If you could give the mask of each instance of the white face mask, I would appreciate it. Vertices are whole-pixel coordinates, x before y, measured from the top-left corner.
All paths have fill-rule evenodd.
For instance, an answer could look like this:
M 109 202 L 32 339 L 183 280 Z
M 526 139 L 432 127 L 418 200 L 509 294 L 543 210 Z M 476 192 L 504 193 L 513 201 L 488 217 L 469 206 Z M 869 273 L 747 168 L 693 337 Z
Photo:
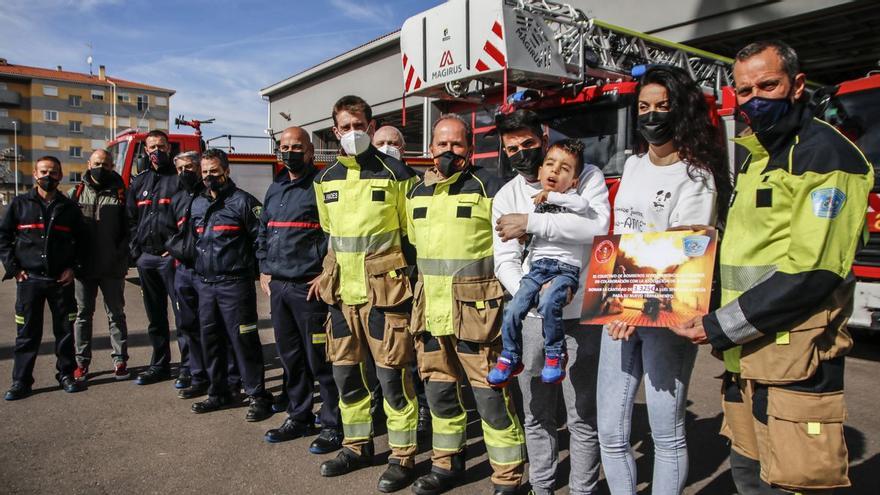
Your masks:
M 398 160 L 402 159 L 401 158 L 401 153 L 398 148 L 388 144 L 385 144 L 378 148 L 379 151 Z
M 369 147 L 371 143 L 371 138 L 365 131 L 357 130 L 353 130 L 341 136 L 340 143 L 346 154 L 350 156 L 356 156 L 366 151 Z

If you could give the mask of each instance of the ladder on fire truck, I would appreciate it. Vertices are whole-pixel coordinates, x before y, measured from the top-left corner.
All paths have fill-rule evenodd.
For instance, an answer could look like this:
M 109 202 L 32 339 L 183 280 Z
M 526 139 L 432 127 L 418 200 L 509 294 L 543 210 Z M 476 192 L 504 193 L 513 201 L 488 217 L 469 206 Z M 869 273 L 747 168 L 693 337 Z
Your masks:
M 724 86 L 732 86 L 732 59 L 604 22 L 587 16 L 581 11 L 568 4 L 544 0 L 513 0 L 518 10 L 531 13 L 534 17 L 542 20 L 553 33 L 559 51 L 568 66 L 575 68 L 579 80 L 598 79 L 619 79 L 621 74 L 637 76 L 631 72 L 636 66 L 653 65 L 670 65 L 682 68 L 706 91 L 719 91 Z

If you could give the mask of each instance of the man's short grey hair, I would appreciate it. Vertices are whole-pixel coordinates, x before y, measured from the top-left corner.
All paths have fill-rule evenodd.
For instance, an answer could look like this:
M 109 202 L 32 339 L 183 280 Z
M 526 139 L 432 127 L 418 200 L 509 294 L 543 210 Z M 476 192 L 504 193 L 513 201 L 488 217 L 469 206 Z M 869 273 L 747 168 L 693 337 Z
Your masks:
M 397 134 L 399 138 L 402 147 L 405 147 L 406 142 L 405 141 L 404 135 L 401 130 L 394 126 L 387 126 L 394 130 Z
M 433 144 L 433 138 L 436 128 L 439 124 L 441 122 L 445 120 L 455 120 L 461 123 L 464 127 L 466 135 L 466 141 L 469 147 L 472 146 L 473 140 L 473 131 L 469 122 L 457 114 L 451 113 L 447 113 L 441 115 L 434 123 L 432 127 L 431 140 Z
M 198 164 L 200 160 L 200 156 L 199 152 L 195 151 L 185 151 L 187 152 L 182 152 L 175 156 L 173 160 L 176 165 L 178 160 L 183 160 L 188 159 Z
M 795 78 L 800 72 L 800 66 L 797 54 L 791 46 L 780 40 L 761 40 L 749 44 L 738 51 L 735 57 L 737 61 L 744 61 L 760 53 L 769 48 L 774 48 L 782 61 L 783 69 L 793 82 Z

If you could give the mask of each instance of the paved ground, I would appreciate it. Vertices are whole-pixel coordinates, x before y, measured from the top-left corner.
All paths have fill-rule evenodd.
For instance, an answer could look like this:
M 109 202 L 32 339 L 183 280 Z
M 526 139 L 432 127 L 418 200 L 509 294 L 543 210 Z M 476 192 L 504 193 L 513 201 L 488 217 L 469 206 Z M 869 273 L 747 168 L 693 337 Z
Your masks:
M 244 408 L 197 416 L 189 412 L 190 401 L 177 399 L 171 381 L 143 388 L 131 382 L 115 382 L 109 372 L 111 366 L 105 322 L 96 323 L 96 353 L 91 370 L 96 373 L 87 392 L 70 395 L 59 391 L 53 379 L 52 337 L 46 336 L 36 365 L 36 394 L 20 402 L 0 402 L 0 493 L 130 494 L 139 493 L 253 493 L 257 494 L 308 493 L 358 494 L 375 492 L 375 482 L 383 468 L 378 466 L 336 479 L 323 479 L 318 474 L 319 461 L 332 456 L 315 456 L 307 453 L 308 438 L 272 446 L 263 440 L 264 431 L 281 423 L 281 414 L 259 424 L 244 422 Z M 880 416 L 876 413 L 880 367 L 880 343 L 860 340 L 853 358 L 848 360 L 847 381 L 849 416 L 847 431 L 854 488 L 839 493 L 880 494 Z M 734 493 L 725 458 L 726 447 L 717 433 L 720 421 L 718 395 L 720 364 L 701 348 L 691 385 L 688 428 L 691 471 L 687 493 L 712 495 Z M 14 329 L 13 323 L 14 283 L 0 283 L 0 388 L 6 389 L 11 372 Z M 146 322 L 138 287 L 127 283 L 131 365 L 136 367 L 148 361 L 149 347 L 145 332 Z M 472 416 L 467 483 L 455 492 L 460 494 L 491 493 L 487 477 L 490 470 L 478 432 L 478 421 Z M 639 401 L 634 411 L 634 447 L 637 452 L 641 493 L 649 493 L 652 448 L 644 403 Z M 280 372 L 267 319 L 260 324 L 267 362 L 268 383 L 276 393 L 280 385 Z M 424 446 L 418 458 L 418 470 L 427 472 L 429 455 Z M 268 318 L 268 301 L 260 297 L 260 316 Z M 387 456 L 384 436 L 377 439 L 377 451 Z M 568 463 L 562 461 L 560 479 L 567 479 Z M 567 441 L 562 441 L 563 457 L 567 456 Z

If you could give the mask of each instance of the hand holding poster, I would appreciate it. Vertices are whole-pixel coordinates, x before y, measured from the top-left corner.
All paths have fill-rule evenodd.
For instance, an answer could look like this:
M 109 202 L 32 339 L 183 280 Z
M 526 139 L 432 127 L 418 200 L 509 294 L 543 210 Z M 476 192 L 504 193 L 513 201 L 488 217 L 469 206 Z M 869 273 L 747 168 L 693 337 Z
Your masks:
M 581 324 L 603 324 L 619 320 L 633 326 L 664 327 L 680 324 L 694 317 L 708 313 L 716 248 L 717 232 L 713 230 L 677 231 L 598 236 L 594 240 L 585 287 Z

